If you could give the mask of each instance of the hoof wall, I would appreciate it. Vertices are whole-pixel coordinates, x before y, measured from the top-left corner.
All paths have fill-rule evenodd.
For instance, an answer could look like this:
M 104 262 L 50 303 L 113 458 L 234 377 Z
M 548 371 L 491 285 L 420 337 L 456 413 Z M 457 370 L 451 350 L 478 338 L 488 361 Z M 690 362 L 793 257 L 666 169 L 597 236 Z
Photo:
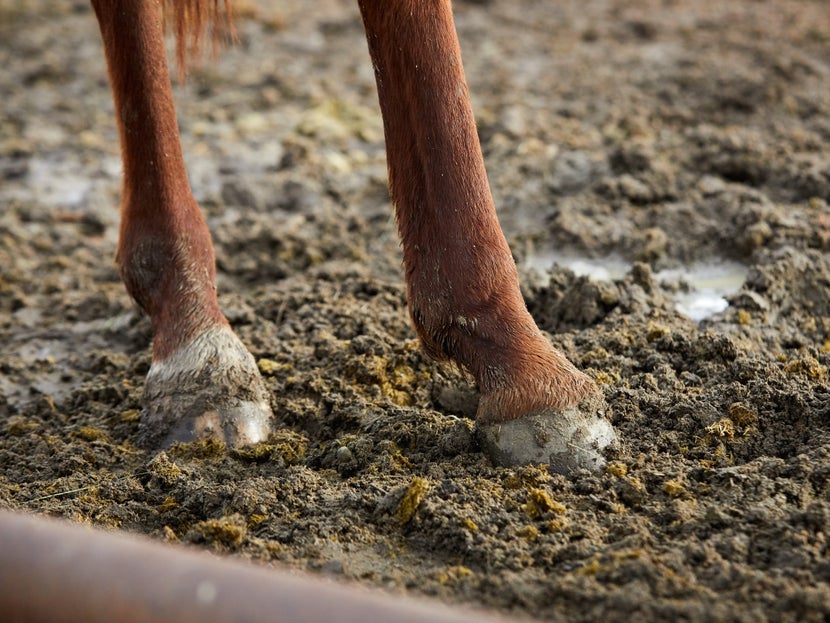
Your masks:
M 232 447 L 256 443 L 265 440 L 272 430 L 272 416 L 267 392 L 254 359 L 230 328 L 222 327 L 209 330 L 163 361 L 153 363 L 146 380 L 139 442 L 146 447 L 166 447 L 174 443 L 205 439 L 217 439 Z
M 596 472 L 606 464 L 602 450 L 618 439 L 612 425 L 602 415 L 606 408 L 603 398 L 596 392 L 574 406 L 564 409 L 552 409 L 505 422 L 477 426 L 477 435 L 482 448 L 496 465 L 509 466 L 536 464 L 547 464 L 550 471 L 567 475 L 583 469 Z
M 148 445 L 147 440 L 156 439 L 151 445 L 166 447 L 178 442 L 186 442 L 201 439 L 213 439 L 224 442 L 230 447 L 236 447 L 258 443 L 266 439 L 271 431 L 272 413 L 267 403 L 229 400 L 220 405 L 194 405 L 192 399 L 178 411 L 168 402 L 165 411 L 177 413 L 175 420 L 166 432 L 156 435 L 152 430 L 147 430 L 144 445 Z M 143 415 L 146 422 L 160 419 L 148 408 Z

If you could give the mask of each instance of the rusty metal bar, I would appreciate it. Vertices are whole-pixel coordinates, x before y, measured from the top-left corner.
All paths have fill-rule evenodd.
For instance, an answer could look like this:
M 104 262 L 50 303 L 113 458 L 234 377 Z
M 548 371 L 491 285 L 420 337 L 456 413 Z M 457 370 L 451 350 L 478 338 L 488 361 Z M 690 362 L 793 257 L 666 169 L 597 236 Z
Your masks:
M 509 623 L 507 619 L 471 610 L 458 609 L 434 603 L 396 596 L 303 575 L 218 558 L 209 554 L 133 536 L 109 533 L 60 521 L 0 511 L 0 620 L 9 623 L 151 623 L 255 623 L 266 622 L 295 623 L 462 623 Z

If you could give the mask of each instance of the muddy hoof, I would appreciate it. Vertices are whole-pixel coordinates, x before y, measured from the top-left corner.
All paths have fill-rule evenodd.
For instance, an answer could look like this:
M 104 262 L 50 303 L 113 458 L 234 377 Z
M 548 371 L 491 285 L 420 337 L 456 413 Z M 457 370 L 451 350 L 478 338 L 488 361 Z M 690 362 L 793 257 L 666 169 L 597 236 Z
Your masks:
M 601 451 L 616 440 L 616 434 L 610 423 L 603 417 L 606 407 L 604 400 L 599 393 L 592 393 L 575 406 L 564 409 L 553 409 L 506 422 L 478 425 L 477 432 L 479 442 L 494 464 L 502 466 L 512 466 L 534 464 L 547 464 L 550 471 L 567 475 L 582 469 L 597 471 L 606 463 Z
M 253 357 L 230 328 L 222 327 L 208 330 L 164 360 L 153 363 L 146 379 L 139 443 L 146 447 L 166 447 L 176 442 L 210 438 L 222 441 L 233 447 L 260 442 L 268 436 L 272 429 L 272 416 L 267 392 Z

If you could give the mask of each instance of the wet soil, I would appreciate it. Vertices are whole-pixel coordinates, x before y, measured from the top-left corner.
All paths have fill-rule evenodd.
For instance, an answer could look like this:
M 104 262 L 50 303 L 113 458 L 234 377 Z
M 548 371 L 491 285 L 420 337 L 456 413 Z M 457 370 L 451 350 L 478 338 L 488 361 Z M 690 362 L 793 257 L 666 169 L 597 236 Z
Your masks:
M 528 306 L 554 343 L 601 385 L 623 442 L 603 473 L 558 477 L 538 468 L 495 469 L 480 452 L 471 433 L 477 397 L 467 374 L 423 356 L 408 322 L 373 79 L 357 10 L 350 1 L 245 3 L 238 23 L 239 45 L 201 63 L 176 94 L 192 185 L 216 240 L 221 305 L 264 372 L 279 429 L 267 443 L 237 452 L 209 442 L 150 452 L 136 446 L 142 384 L 149 365 L 150 327 L 125 294 L 114 265 L 120 186 L 119 150 L 97 28 L 85 1 L 1 2 L 0 13 L 0 506 L 204 547 L 218 553 L 517 615 L 568 621 L 823 621 L 830 613 L 830 299 L 830 9 L 822 0 L 725 2 L 681 0 L 547 2 L 530 0 L 458 1 L 455 12 L 493 192 L 522 275 Z M 676 310 L 672 296 L 689 288 L 683 279 L 661 279 L 657 273 L 695 261 L 745 264 L 748 275 L 724 311 L 697 323 Z M 627 261 L 625 275 L 605 282 L 533 260 L 552 250 Z

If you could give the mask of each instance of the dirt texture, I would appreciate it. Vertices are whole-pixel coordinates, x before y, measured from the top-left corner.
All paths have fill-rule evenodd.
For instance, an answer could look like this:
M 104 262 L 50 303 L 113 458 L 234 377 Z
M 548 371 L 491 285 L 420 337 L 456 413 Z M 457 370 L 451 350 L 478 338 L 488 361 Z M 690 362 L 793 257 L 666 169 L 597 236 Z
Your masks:
M 204 442 L 145 452 L 136 445 L 143 380 L 149 366 L 150 325 L 125 294 L 114 265 L 120 186 L 119 147 L 97 25 L 86 1 L 1 1 L 0 13 L 0 506 L 199 546 L 226 555 L 521 616 L 558 621 L 825 621 L 830 614 L 830 258 L 830 8 L 824 0 L 457 1 L 456 18 L 492 189 L 522 277 L 529 309 L 557 346 L 601 385 L 622 441 L 602 473 L 559 477 L 539 468 L 493 468 L 472 434 L 477 395 L 466 373 L 421 354 L 408 320 L 398 243 L 387 190 L 383 136 L 372 71 L 357 9 L 350 0 L 247 2 L 239 9 L 237 46 L 205 58 L 175 90 L 190 179 L 216 241 L 220 303 L 265 376 L 279 428 L 266 443 L 239 451 Z M 676 310 L 671 296 L 689 284 L 657 277 L 659 271 L 697 261 L 740 261 L 749 272 L 724 311 L 697 324 Z M 550 249 L 631 262 L 623 277 L 600 282 L 557 265 L 530 270 L 531 259 Z

